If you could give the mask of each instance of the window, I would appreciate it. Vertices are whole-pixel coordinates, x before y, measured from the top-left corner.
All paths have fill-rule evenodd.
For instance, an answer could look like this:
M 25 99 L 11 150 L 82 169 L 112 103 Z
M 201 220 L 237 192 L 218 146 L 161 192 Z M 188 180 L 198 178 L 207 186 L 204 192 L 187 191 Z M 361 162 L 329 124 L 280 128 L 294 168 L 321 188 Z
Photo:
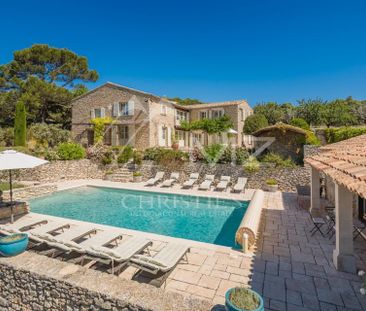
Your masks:
M 207 112 L 208 111 L 200 111 L 199 115 L 201 120 L 204 119 L 206 119 L 208 117 Z
M 101 118 L 102 116 L 102 109 L 101 108 L 98 108 L 94 109 L 94 114 L 95 118 Z
M 224 114 L 224 110 L 220 109 L 222 110 L 212 110 L 212 118 L 214 119 L 222 117 Z
M 201 134 L 196 133 L 194 134 L 193 135 L 193 143 L 194 145 L 201 144 L 201 138 L 202 140 Z
M 120 137 L 121 141 L 125 142 L 128 141 L 129 137 L 129 135 L 128 126 L 121 126 L 120 129 Z
M 164 140 L 164 142 L 166 138 L 166 134 L 167 128 L 166 127 L 162 127 L 162 140 Z
M 187 120 L 188 118 L 188 113 L 184 111 L 178 110 L 177 109 L 176 118 L 178 120 Z
M 177 134 L 178 140 L 184 140 L 185 139 L 185 135 L 184 131 L 177 131 Z
M 162 104 L 161 107 L 161 115 L 167 115 L 167 113 L 168 107 Z
M 128 116 L 129 114 L 129 110 L 128 103 L 120 103 L 120 105 L 119 109 L 120 115 L 124 116 Z
M 240 111 L 241 122 L 242 121 L 244 121 L 246 117 L 245 114 L 245 110 L 241 108 Z

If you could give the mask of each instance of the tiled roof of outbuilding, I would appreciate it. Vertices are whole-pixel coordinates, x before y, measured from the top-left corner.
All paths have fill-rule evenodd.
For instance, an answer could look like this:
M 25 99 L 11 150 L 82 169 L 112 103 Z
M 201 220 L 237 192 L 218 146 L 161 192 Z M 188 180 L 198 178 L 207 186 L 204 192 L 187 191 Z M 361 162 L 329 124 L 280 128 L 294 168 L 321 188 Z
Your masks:
M 366 199 L 366 135 L 361 135 L 356 137 L 336 143 L 325 146 L 321 148 L 321 152 L 317 155 L 311 156 L 305 159 L 305 162 L 333 179 L 338 184 L 343 186 L 362 197 Z

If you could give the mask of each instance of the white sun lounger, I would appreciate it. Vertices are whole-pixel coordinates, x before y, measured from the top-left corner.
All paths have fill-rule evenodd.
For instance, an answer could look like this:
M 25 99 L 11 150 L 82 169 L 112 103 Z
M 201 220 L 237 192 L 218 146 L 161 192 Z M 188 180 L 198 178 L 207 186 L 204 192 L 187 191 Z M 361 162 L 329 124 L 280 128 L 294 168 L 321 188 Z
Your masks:
M 231 177 L 229 176 L 222 176 L 220 180 L 220 181 L 216 187 L 216 190 L 223 191 L 227 189 L 229 182 L 230 184 Z
M 192 188 L 194 184 L 198 181 L 199 175 L 198 173 L 193 173 L 191 174 L 190 175 L 190 176 L 188 180 L 183 183 L 183 188 Z
M 164 248 L 153 257 L 145 255 L 136 255 L 132 257 L 129 264 L 139 269 L 156 275 L 159 272 L 167 272 L 174 268 L 179 262 L 186 254 L 189 250 L 188 246 L 182 244 L 168 243 Z
M 147 181 L 146 186 L 151 186 L 155 185 L 160 181 L 163 179 L 165 173 L 160 171 L 156 173 L 155 177 L 152 178 Z
M 74 226 L 70 226 L 70 228 L 55 236 L 47 234 L 43 237 L 48 241 L 62 243 L 66 245 L 71 241 L 74 241 L 82 238 L 86 236 L 90 236 L 91 234 L 96 232 L 96 228 L 94 226 L 84 225 L 72 225 Z M 40 233 L 38 236 L 42 238 L 43 236 Z
M 0 231 L 1 231 L 5 234 L 14 233 L 18 233 L 23 232 L 20 230 L 24 228 L 27 229 L 32 228 L 39 225 L 46 223 L 48 221 L 45 219 L 41 218 L 38 220 L 32 218 L 25 217 L 18 220 L 17 220 L 12 224 L 4 224 L 0 225 Z
M 207 175 L 206 174 L 205 179 L 200 185 L 198 189 L 201 190 L 209 190 L 214 180 L 215 175 Z
M 174 183 L 178 181 L 179 177 L 179 173 L 175 172 L 171 173 L 170 179 L 166 180 L 162 183 L 162 187 L 171 187 Z
M 239 177 L 236 184 L 235 185 L 233 189 L 234 192 L 242 192 L 245 188 L 247 182 L 247 178 L 241 177 Z
M 62 230 L 71 226 L 66 222 L 62 221 L 50 221 L 45 224 L 32 228 L 30 229 L 25 232 L 29 234 L 29 238 L 34 240 L 37 242 L 48 242 L 45 238 L 46 235 L 50 233 Z
M 152 245 L 152 241 L 149 240 L 143 237 L 134 236 L 121 243 L 115 248 L 109 248 L 102 246 L 97 247 L 93 246 L 90 248 L 95 252 L 93 256 L 101 258 L 108 259 L 111 261 L 112 270 L 112 274 L 114 274 L 115 264 L 117 262 L 120 268 L 126 265 L 131 258 L 135 255 L 141 252 L 146 248 L 151 245 Z

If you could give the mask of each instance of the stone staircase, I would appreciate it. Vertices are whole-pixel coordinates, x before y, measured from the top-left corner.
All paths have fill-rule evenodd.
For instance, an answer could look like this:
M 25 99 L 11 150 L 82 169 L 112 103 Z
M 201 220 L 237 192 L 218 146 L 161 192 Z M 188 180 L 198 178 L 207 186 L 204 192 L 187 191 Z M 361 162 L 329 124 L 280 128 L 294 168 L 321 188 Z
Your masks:
M 133 174 L 129 169 L 125 167 L 121 167 L 121 168 L 116 169 L 113 173 L 108 175 L 108 180 L 116 182 L 128 182 L 133 180 Z

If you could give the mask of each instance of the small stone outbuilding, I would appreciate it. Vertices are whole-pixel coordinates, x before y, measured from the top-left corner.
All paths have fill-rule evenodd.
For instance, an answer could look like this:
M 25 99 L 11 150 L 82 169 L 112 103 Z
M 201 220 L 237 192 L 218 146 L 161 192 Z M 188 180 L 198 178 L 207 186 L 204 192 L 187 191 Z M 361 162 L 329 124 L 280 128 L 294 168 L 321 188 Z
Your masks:
M 267 141 L 271 141 L 266 148 L 269 152 L 273 152 L 281 155 L 285 158 L 290 158 L 298 163 L 303 161 L 303 147 L 307 140 L 307 136 L 309 135 L 309 131 L 307 131 L 301 128 L 282 123 L 278 123 L 278 124 L 266 127 L 259 130 L 251 134 L 256 137 L 255 142 L 255 149 L 261 148 Z

